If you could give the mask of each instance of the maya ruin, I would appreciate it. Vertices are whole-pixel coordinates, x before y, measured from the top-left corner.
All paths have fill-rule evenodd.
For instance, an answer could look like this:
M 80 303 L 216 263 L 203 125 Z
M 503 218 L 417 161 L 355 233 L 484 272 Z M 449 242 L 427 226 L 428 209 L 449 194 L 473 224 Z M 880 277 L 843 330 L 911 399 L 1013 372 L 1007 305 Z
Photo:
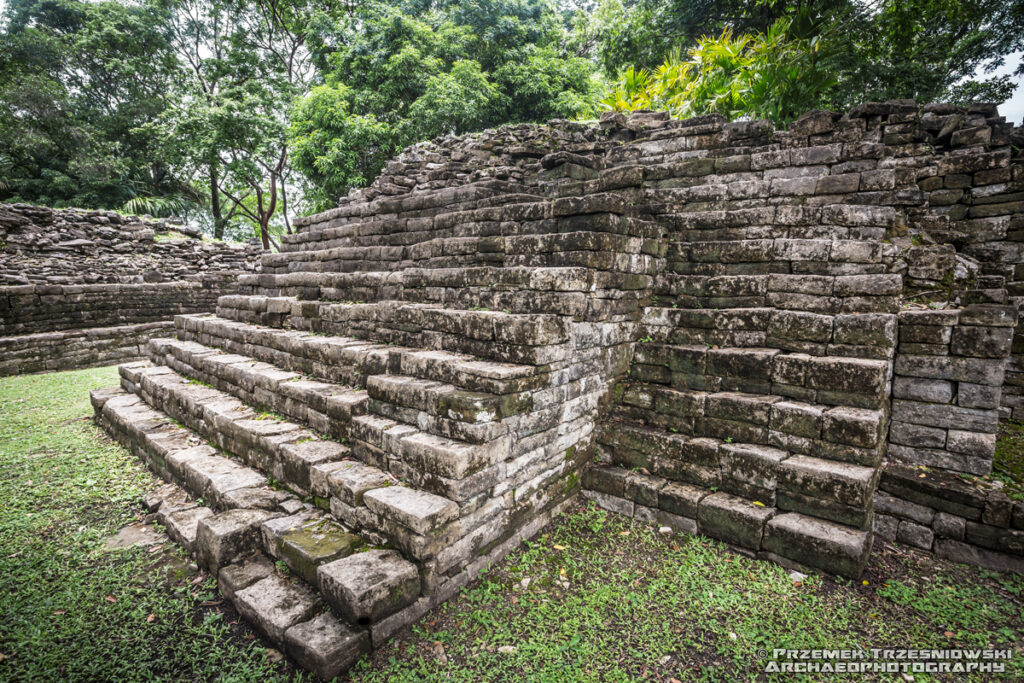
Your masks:
M 1024 507 L 997 489 L 964 482 L 991 472 L 999 419 L 1024 417 L 1024 330 L 1018 331 L 1024 274 L 1024 128 L 1007 123 L 994 107 L 892 102 L 863 104 L 845 114 L 813 110 L 779 131 L 763 120 L 728 122 L 717 114 L 679 121 L 659 112 L 606 113 L 597 125 L 557 120 L 417 144 L 389 162 L 378 180 L 327 212 L 304 218 L 276 254 L 207 245 L 187 237 L 155 242 L 148 222 L 0 205 L 0 375 L 120 362 L 120 385 L 92 393 L 95 421 L 168 482 L 145 501 L 171 536 L 217 577 L 220 591 L 267 639 L 307 669 L 329 679 L 458 591 L 580 496 L 635 520 L 721 540 L 737 552 L 795 569 L 858 579 L 877 539 L 898 542 L 944 558 L 1014 573 L 1024 572 Z M 32 278 L 20 263 L 48 264 Z M 285 581 L 273 568 L 283 561 L 294 577 Z

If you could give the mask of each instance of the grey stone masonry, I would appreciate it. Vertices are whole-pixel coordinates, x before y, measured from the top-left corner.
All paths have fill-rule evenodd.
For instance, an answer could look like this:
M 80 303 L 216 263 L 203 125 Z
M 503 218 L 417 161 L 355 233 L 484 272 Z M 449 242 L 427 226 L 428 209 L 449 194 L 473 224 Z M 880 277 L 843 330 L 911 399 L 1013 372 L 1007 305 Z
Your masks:
M 921 467 L 913 467 L 893 463 L 884 469 L 874 501 L 874 530 L 877 537 L 890 542 L 896 541 L 953 561 L 978 565 L 999 571 L 1024 572 L 1024 503 L 1012 501 L 997 486 L 976 479 Z
M 164 334 L 174 315 L 215 310 L 219 297 L 237 292 L 238 278 L 258 268 L 259 249 L 250 245 L 231 245 L 196 239 L 200 236 L 184 226 L 110 212 L 58 210 L 26 205 L 0 203 L 0 376 L 100 365 L 146 357 L 145 345 L 159 327 Z
M 893 102 L 869 104 L 847 113 L 811 112 L 781 131 L 762 121 L 729 122 L 715 115 L 680 121 L 659 113 L 606 114 L 597 125 L 561 121 L 518 126 L 415 145 L 388 163 L 380 178 L 324 213 L 304 218 L 211 312 L 176 315 L 172 334 L 148 341 L 145 361 L 122 365 L 120 390 L 93 394 L 99 422 L 190 495 L 165 495 L 169 524 L 204 564 L 219 569 L 223 591 L 266 636 L 304 666 L 330 677 L 447 598 L 581 494 L 618 513 L 719 539 L 741 553 L 799 568 L 857 577 L 869 558 L 875 532 L 965 560 L 1012 549 L 1015 508 L 986 501 L 978 512 L 916 501 L 905 487 L 878 488 L 899 456 L 916 465 L 983 472 L 989 463 L 1016 311 L 1007 290 L 1020 259 L 1000 227 L 1019 223 L 1020 133 L 988 107 L 960 108 Z M 956 134 L 961 128 L 988 130 L 984 139 Z M 271 560 L 288 565 L 288 579 L 273 571 Z
M 991 470 L 996 438 L 1001 392 L 1017 313 L 1010 305 L 974 304 L 959 310 L 904 310 L 899 315 L 899 351 L 894 366 L 892 415 L 888 452 L 891 460 L 978 475 L 988 474 Z

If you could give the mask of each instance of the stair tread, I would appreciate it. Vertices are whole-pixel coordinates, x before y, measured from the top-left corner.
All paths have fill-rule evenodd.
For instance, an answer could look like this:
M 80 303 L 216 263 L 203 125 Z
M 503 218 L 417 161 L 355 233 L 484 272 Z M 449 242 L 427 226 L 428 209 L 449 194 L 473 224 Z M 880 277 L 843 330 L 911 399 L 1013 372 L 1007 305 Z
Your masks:
M 186 328 L 191 322 L 197 329 L 222 328 L 240 338 L 258 336 L 263 346 L 281 353 L 305 352 L 301 356 L 308 361 L 321 363 L 329 353 L 332 364 L 367 362 L 374 356 L 385 358 L 378 365 L 385 366 L 395 357 L 404 374 L 416 376 L 473 388 L 474 380 L 498 393 L 506 393 L 517 390 L 515 386 L 506 387 L 507 384 L 536 377 L 539 371 L 536 366 L 487 360 L 467 354 L 442 350 L 401 347 L 348 337 L 321 335 L 237 321 L 210 314 L 176 316 L 176 324 L 179 329 Z

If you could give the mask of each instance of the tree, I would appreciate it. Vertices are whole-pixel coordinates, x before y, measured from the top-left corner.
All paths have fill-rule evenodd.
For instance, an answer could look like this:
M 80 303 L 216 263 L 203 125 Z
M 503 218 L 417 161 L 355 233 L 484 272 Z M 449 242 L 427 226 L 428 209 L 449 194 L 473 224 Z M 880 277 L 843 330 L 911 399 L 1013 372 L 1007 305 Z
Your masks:
M 565 16 L 544 0 L 472 0 L 468 2 L 412 0 L 395 4 L 366 1 L 319 34 L 310 49 L 327 83 L 309 94 L 295 109 L 291 124 L 294 163 L 307 179 L 306 193 L 316 208 L 327 208 L 350 189 L 368 184 L 393 152 L 415 142 L 446 133 L 463 133 L 511 122 L 541 121 L 554 117 L 578 117 L 594 114 L 602 85 L 595 77 L 591 62 L 569 51 Z
M 1007 55 L 1024 50 L 1024 0 L 886 0 L 865 11 L 852 15 L 828 37 L 836 44 L 836 65 L 837 83 L 827 96 L 838 107 L 845 108 L 862 101 L 912 98 L 921 102 L 938 101 L 966 102 L 979 101 L 1004 102 L 1015 89 L 1012 76 L 975 78 L 976 72 L 989 73 L 1003 64 Z M 1023 61 L 1015 71 L 1017 76 L 1024 75 Z
M 289 198 L 287 190 L 291 173 L 287 135 L 288 115 L 294 100 L 308 91 L 317 76 L 306 43 L 315 26 L 336 11 L 333 3 L 289 2 L 282 0 L 170 0 L 171 43 L 187 77 L 180 83 L 175 104 L 162 119 L 167 153 L 174 156 L 182 172 L 196 179 L 203 177 L 215 237 L 222 238 L 230 225 L 241 219 L 251 223 L 266 249 L 270 247 L 275 229 L 288 230 L 287 213 Z
M 796 21 L 786 18 L 775 21 L 765 33 L 735 35 L 727 28 L 717 39 L 703 38 L 689 52 L 686 61 L 676 51 L 652 73 L 642 69 L 627 69 L 616 89 L 602 102 L 607 108 L 618 110 L 652 109 L 667 110 L 682 118 L 717 112 L 731 118 L 746 116 L 769 119 L 778 124 L 785 123 L 818 104 L 823 94 L 835 81 L 823 64 L 820 37 L 814 22 L 801 14 Z
M 0 32 L 0 147 L 8 158 L 4 189 L 0 187 L 0 198 L 17 199 L 60 206 L 116 207 L 135 197 L 177 193 L 182 189 L 157 152 L 159 139 L 145 125 L 167 107 L 169 77 L 176 66 L 167 49 L 166 14 L 156 5 L 74 0 L 11 0 L 7 5 Z

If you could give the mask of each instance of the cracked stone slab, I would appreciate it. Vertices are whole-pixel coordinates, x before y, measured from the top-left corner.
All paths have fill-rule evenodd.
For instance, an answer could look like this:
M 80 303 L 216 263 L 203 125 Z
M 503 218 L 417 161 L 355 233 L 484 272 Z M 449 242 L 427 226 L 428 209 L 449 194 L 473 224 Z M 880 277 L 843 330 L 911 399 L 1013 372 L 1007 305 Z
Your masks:
M 275 569 L 273 564 L 263 553 L 258 553 L 239 562 L 221 568 L 218 574 L 218 588 L 223 595 L 233 601 L 237 592 L 250 586 L 273 573 Z
M 370 639 L 368 630 L 354 629 L 343 623 L 326 611 L 308 621 L 299 623 L 289 628 L 285 633 L 285 648 L 288 654 L 305 668 L 313 671 L 324 680 L 330 681 L 351 667 L 359 657 L 370 650 Z
M 260 542 L 260 525 L 275 514 L 263 510 L 235 509 L 201 519 L 198 524 L 195 545 L 196 554 L 201 563 L 215 573 L 222 567 L 258 549 Z

